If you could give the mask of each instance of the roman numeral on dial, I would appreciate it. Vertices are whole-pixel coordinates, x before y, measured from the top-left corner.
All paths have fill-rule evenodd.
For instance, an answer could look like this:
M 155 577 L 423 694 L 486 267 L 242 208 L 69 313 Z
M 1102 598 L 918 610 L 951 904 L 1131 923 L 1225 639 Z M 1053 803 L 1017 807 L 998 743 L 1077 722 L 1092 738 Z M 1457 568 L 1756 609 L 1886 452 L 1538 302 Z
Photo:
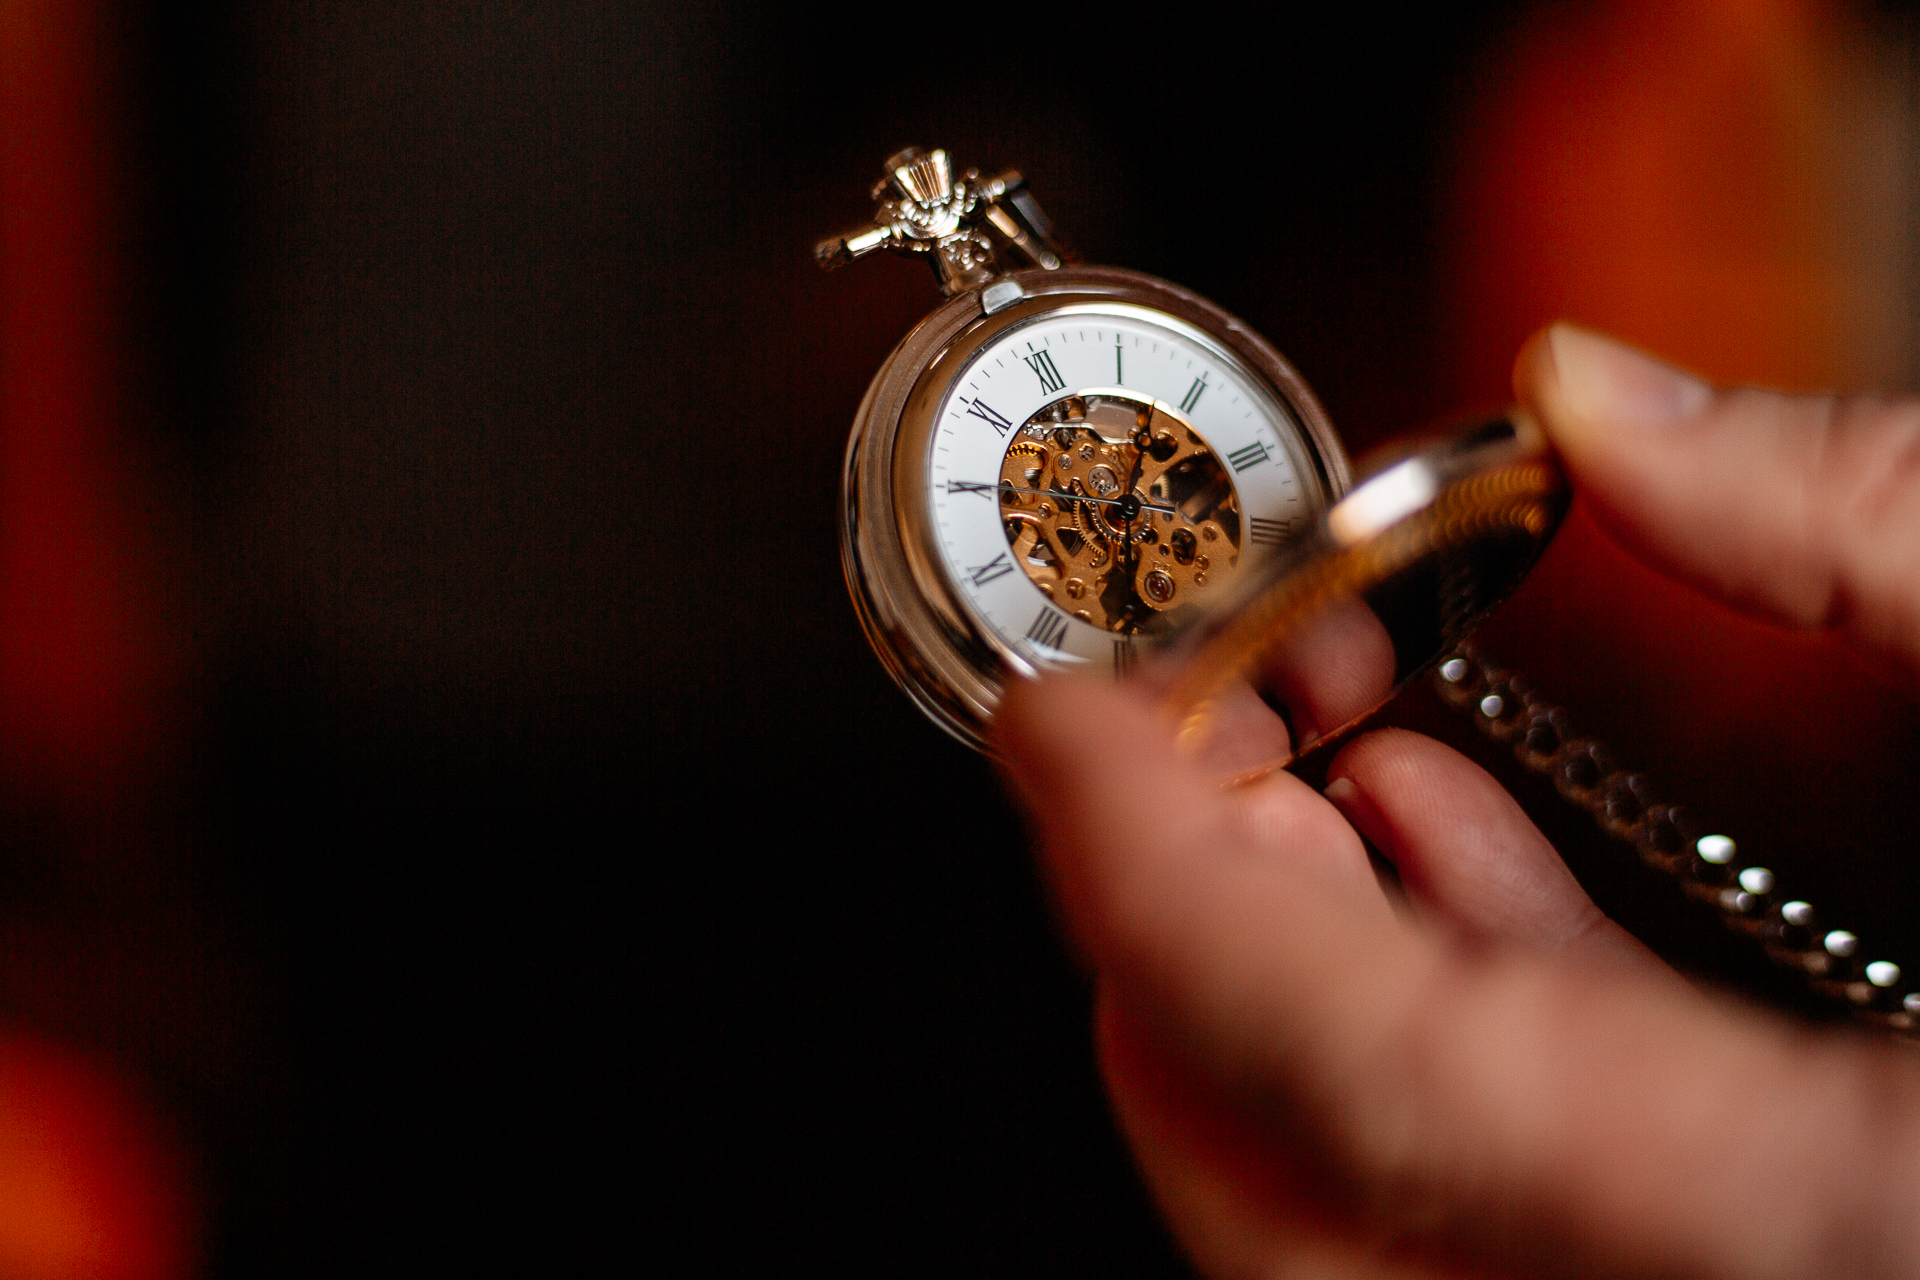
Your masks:
M 947 484 L 947 490 L 950 495 L 961 494 L 978 494 L 984 497 L 990 497 L 995 493 L 997 486 L 991 483 L 977 482 L 958 480 L 949 480 Z
M 1133 670 L 1136 658 L 1135 651 L 1131 635 L 1113 640 L 1113 666 L 1116 675 L 1124 676 Z
M 1025 633 L 1025 638 L 1034 646 L 1059 650 L 1066 634 L 1068 622 L 1066 616 L 1047 606 L 1043 606 Z
M 1053 361 L 1050 351 L 1042 351 L 1021 357 L 1038 378 L 1043 392 L 1052 393 L 1062 390 L 1065 384 L 1064 379 L 1059 373 Z
M 968 406 L 967 413 L 992 425 L 998 434 L 1004 435 L 1012 425 L 1012 421 L 980 400 L 975 398 Z
M 1123 366 L 1123 348 L 1117 340 L 1115 349 L 1116 367 L 1116 385 L 1124 385 Z
M 1227 455 L 1235 472 L 1239 473 L 1270 460 L 1265 443 L 1257 440 L 1250 444 Z
M 1195 379 L 1179 406 L 1180 410 L 1184 413 L 1191 413 L 1197 405 L 1207 387 L 1203 376 Z
M 1292 529 L 1293 519 L 1279 520 L 1254 517 L 1250 519 L 1249 539 L 1254 545 L 1267 546 L 1280 546 Z
M 974 587 L 981 587 L 1012 571 L 1013 567 L 1006 553 L 1001 553 L 986 564 L 967 568 L 967 572 Z

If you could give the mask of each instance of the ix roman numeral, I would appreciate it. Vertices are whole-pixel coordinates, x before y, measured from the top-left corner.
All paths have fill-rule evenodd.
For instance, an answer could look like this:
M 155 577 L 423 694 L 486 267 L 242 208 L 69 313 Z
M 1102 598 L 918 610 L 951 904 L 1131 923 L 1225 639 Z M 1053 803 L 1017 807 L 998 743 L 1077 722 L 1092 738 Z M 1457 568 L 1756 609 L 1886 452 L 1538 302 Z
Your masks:
M 969 406 L 967 411 L 969 415 L 977 417 L 993 426 L 997 433 L 1004 435 L 1012 425 L 1011 420 L 976 398 Z
M 985 565 L 970 567 L 967 571 L 974 587 L 981 587 L 1012 571 L 1013 566 L 1009 561 L 1006 553 L 1000 553 Z
M 1242 448 L 1232 452 L 1228 456 L 1235 472 L 1239 473 L 1259 464 L 1269 461 L 1269 456 L 1264 442 L 1257 440 Z
M 1043 392 L 1048 393 L 1058 392 L 1064 388 L 1064 378 L 1059 374 L 1049 351 L 1043 350 L 1036 353 L 1022 357 L 1029 367 L 1039 379 Z
M 949 480 L 947 484 L 947 490 L 950 495 L 971 493 L 986 497 L 995 493 L 997 486 L 991 483 L 976 482 L 960 480 Z
M 1293 523 L 1292 519 L 1278 520 L 1254 517 L 1250 519 L 1250 540 L 1254 545 L 1269 546 L 1280 546 L 1291 531 Z
M 1179 406 L 1180 410 L 1184 413 L 1191 413 L 1197 405 L 1202 395 L 1207 388 L 1203 376 L 1195 379 Z
M 1067 617 L 1048 606 L 1043 606 L 1025 634 L 1025 638 L 1035 646 L 1059 650 L 1067 632 Z

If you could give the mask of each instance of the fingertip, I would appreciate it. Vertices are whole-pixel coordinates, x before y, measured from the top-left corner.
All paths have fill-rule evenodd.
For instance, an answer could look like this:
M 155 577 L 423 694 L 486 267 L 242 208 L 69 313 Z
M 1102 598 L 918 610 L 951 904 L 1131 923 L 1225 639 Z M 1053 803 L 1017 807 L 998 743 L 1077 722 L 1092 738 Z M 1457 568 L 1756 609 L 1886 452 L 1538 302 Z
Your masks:
M 987 730 L 987 743 L 991 756 L 998 762 L 1021 757 L 1029 749 L 1032 731 L 1037 727 L 1037 710 L 1052 694 L 1043 680 L 1008 679 Z
M 1043 842 L 1140 820 L 1136 810 L 1143 804 L 1140 779 L 1153 778 L 1163 806 L 1169 797 L 1210 794 L 1174 747 L 1173 726 L 1150 689 L 1088 673 L 1052 673 L 1040 678 L 1010 681 L 989 731 L 989 746 L 998 769 L 1030 816 Z
M 1406 730 L 1384 729 L 1365 735 L 1346 747 L 1328 768 L 1338 785 L 1327 796 L 1368 840 L 1394 863 L 1410 896 L 1422 908 L 1475 938 L 1552 949 L 1592 937 L 1600 915 L 1548 842 L 1499 783 L 1476 764 L 1440 742 Z
M 1349 773 L 1350 765 L 1346 764 L 1347 754 L 1352 748 L 1351 744 L 1338 755 L 1329 767 L 1329 781 L 1321 793 L 1357 832 L 1377 848 L 1381 848 L 1381 820 L 1377 809 Z
M 1147 691 L 1111 679 L 1075 672 L 1059 672 L 1035 678 L 1008 679 L 988 730 L 988 746 L 998 759 L 1026 759 L 1075 735 L 1075 725 L 1110 724 L 1139 728 L 1154 717 L 1153 699 Z
M 1625 443 L 1644 433 L 1662 433 L 1695 419 L 1712 403 L 1715 394 L 1711 384 L 1609 336 L 1561 320 L 1532 335 L 1517 358 L 1513 378 L 1515 395 L 1533 412 L 1562 451 L 1578 459 L 1613 442 Z
M 1553 325 L 1538 329 L 1526 340 L 1516 358 L 1512 373 L 1512 387 L 1515 398 L 1522 405 L 1544 415 L 1542 397 L 1550 393 L 1557 380 L 1550 340 Z
M 1410 755 L 1416 759 L 1428 750 L 1447 750 L 1434 740 L 1411 730 L 1389 727 L 1364 732 L 1342 748 L 1329 765 L 1328 777 L 1353 789 L 1356 795 L 1363 795 L 1369 780 L 1382 768 L 1404 768 Z
M 1112 693 L 1111 683 L 1065 672 L 1036 679 L 1009 679 L 986 735 L 990 756 L 1013 791 L 1031 813 L 1044 811 L 1043 797 L 1066 780 L 1061 770 L 1081 758 L 1078 751 L 1062 749 L 1073 725 L 1110 722 L 1113 713 L 1101 705 L 1102 695 Z

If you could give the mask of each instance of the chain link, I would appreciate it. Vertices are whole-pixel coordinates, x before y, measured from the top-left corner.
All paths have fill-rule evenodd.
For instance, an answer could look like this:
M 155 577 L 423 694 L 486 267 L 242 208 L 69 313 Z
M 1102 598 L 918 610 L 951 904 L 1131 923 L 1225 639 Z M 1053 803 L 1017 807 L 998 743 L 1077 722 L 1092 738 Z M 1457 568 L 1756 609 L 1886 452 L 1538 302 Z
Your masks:
M 1658 800 L 1646 776 L 1621 769 L 1605 745 L 1577 733 L 1566 711 L 1542 698 L 1520 675 L 1494 667 L 1473 647 L 1461 646 L 1443 658 L 1433 680 L 1444 701 L 1467 714 L 1491 739 L 1509 745 L 1523 766 L 1551 780 L 1566 801 L 1589 812 L 1605 832 L 1635 847 L 1644 862 L 1670 875 L 1688 895 L 1712 905 L 1728 928 L 1758 939 L 1775 962 L 1801 975 L 1818 994 L 1846 1005 L 1858 1018 L 1908 1036 L 1920 1036 L 1920 990 L 1897 963 L 1872 959 L 1858 935 L 1823 921 L 1809 902 L 1787 896 L 1771 869 L 1743 862 L 1734 839 L 1705 827 L 1685 808 Z

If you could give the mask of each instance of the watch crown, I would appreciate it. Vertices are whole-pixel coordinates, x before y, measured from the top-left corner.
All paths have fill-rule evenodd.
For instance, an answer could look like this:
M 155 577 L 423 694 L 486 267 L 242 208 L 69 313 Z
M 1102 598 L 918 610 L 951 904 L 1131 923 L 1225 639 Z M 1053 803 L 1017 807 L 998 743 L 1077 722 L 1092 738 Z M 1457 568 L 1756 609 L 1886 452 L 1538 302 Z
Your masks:
M 1064 265 L 1064 256 L 1052 239 L 1050 226 L 1016 170 L 985 181 L 972 168 L 957 174 L 945 149 L 926 150 L 916 146 L 897 151 L 884 162 L 885 176 L 871 188 L 871 196 L 879 205 L 873 224 L 818 242 L 814 256 L 828 270 L 882 248 L 928 256 L 943 292 L 949 295 L 986 285 L 1002 272 L 1001 255 L 1010 251 L 1013 262 L 1052 270 Z
M 885 165 L 892 183 L 901 195 L 924 204 L 933 204 L 947 201 L 953 193 L 953 173 L 948 155 L 943 148 L 927 152 L 917 147 L 909 147 L 888 158 Z

